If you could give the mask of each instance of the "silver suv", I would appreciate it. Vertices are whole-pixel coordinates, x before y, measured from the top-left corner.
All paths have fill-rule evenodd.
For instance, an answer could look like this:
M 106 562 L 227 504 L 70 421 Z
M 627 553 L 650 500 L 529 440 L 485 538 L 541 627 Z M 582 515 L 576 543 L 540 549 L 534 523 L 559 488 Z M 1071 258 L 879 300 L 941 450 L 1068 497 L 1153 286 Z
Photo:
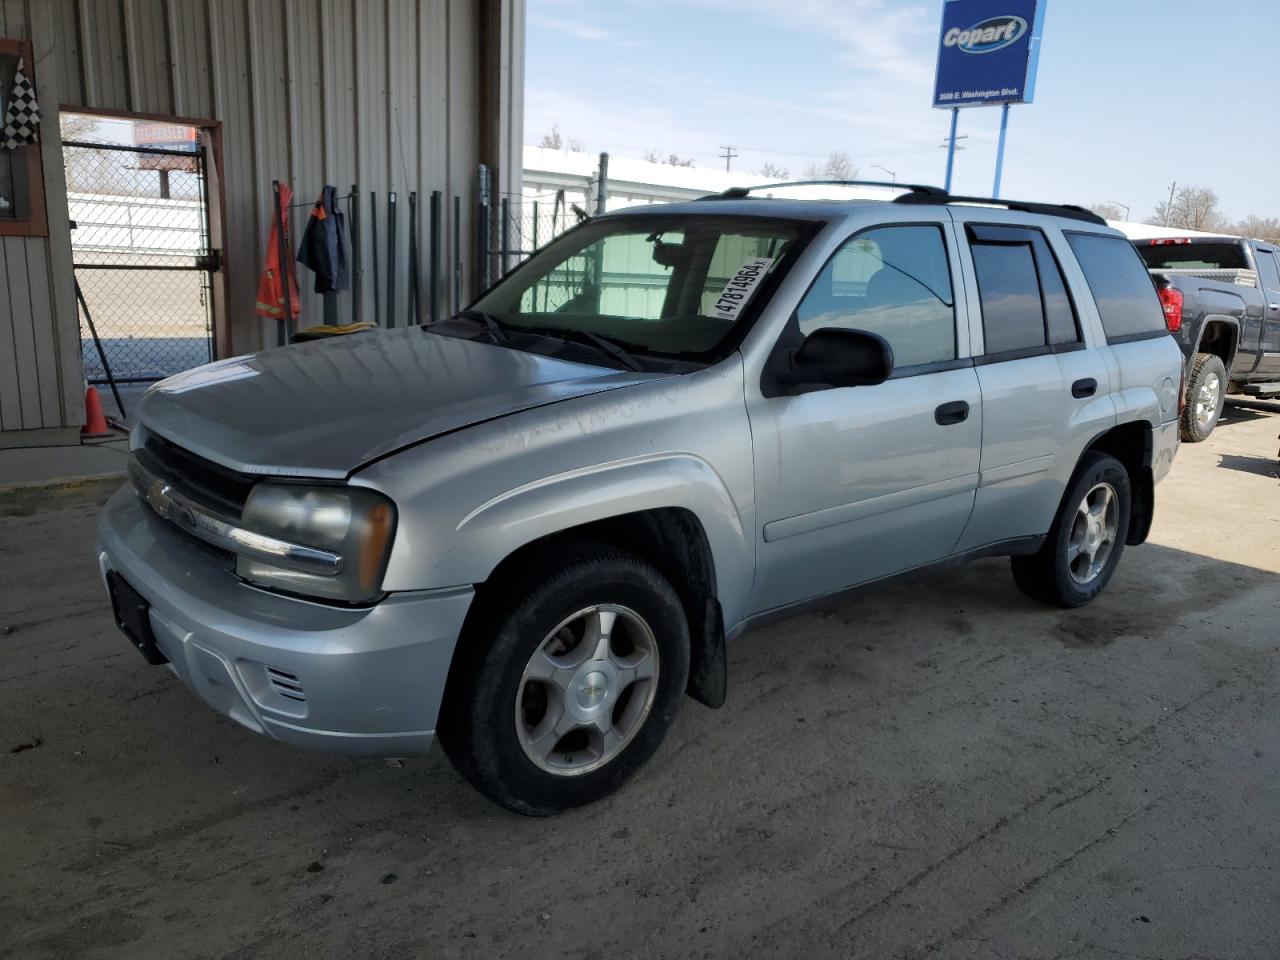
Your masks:
M 167 666 L 211 706 L 256 732 L 305 747 L 389 757 L 423 753 L 437 736 L 456 768 L 489 798 L 522 814 L 549 814 L 614 791 L 658 748 L 684 693 L 714 708 L 726 698 L 726 639 L 816 601 L 905 572 L 991 555 L 1011 556 L 1014 583 L 1032 597 L 1070 608 L 1093 600 L 1112 577 L 1125 545 L 1144 542 L 1153 516 L 1154 488 L 1177 452 L 1182 361 L 1143 263 L 1125 238 L 1080 208 L 956 198 L 922 186 L 888 200 L 806 201 L 728 195 L 595 217 L 550 243 L 459 315 L 433 324 L 303 344 L 212 364 L 160 383 L 146 395 L 132 441 L 131 480 L 103 509 L 98 555 L 119 625 L 149 661 Z

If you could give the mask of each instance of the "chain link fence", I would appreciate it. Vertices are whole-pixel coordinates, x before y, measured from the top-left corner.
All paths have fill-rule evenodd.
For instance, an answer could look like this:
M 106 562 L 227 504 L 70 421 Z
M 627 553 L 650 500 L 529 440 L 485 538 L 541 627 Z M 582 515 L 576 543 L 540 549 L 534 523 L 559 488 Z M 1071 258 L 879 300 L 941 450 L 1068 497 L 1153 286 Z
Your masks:
M 588 214 L 580 205 L 565 202 L 563 195 L 546 199 L 528 199 L 514 194 L 500 198 L 489 211 L 491 225 L 489 237 L 490 244 L 489 278 L 492 283 L 512 270 L 535 251 L 570 228 L 587 218 Z
M 121 382 L 155 380 L 208 362 L 214 357 L 210 283 L 213 264 L 210 253 L 203 152 L 185 151 L 63 141 L 67 181 L 75 277 L 113 376 Z M 107 379 L 85 314 L 81 309 L 81 337 L 85 374 L 92 383 Z

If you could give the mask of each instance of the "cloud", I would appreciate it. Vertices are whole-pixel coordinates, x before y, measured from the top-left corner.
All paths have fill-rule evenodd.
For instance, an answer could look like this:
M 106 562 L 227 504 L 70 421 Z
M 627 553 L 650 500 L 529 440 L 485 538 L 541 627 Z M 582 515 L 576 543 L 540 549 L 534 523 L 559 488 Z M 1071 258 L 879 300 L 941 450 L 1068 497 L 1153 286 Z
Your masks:
M 937 11 L 923 5 L 905 5 L 895 0 L 752 0 L 694 0 L 701 5 L 735 11 L 738 15 L 753 13 L 776 24 L 778 29 L 820 36 L 836 43 L 843 48 L 841 59 L 858 73 L 902 84 L 912 89 L 932 87 L 934 44 L 938 28 Z
M 595 24 L 575 19 L 556 17 L 537 17 L 534 22 L 539 26 L 586 42 L 597 43 L 606 43 L 621 47 L 634 48 L 640 46 L 640 44 L 613 31 Z

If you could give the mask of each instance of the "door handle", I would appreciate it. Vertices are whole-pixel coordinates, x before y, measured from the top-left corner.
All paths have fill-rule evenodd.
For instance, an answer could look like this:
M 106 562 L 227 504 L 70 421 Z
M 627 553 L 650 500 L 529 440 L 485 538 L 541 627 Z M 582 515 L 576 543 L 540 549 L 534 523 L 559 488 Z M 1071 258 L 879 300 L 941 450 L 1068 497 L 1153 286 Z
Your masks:
M 955 401 L 940 405 L 935 410 L 935 422 L 940 425 L 952 425 L 962 422 L 967 418 L 969 411 L 969 404 L 964 401 Z
M 1097 387 L 1097 381 L 1093 378 L 1084 378 L 1074 382 L 1071 389 L 1072 397 L 1080 399 L 1092 396 L 1096 393 Z

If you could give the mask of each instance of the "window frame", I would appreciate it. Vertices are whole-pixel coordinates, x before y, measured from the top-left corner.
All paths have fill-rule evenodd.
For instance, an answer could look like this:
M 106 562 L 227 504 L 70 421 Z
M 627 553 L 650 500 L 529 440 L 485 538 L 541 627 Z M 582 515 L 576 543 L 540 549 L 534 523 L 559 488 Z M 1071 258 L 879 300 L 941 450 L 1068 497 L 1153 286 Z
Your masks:
M 13 160 L 15 167 L 22 161 L 25 165 L 29 208 L 27 217 L 23 219 L 0 218 L 0 236 L 29 237 L 48 237 L 48 226 L 42 153 L 44 129 L 38 142 L 23 145 L 13 152 Z M 0 38 L 0 55 L 21 58 L 24 71 L 39 95 L 39 88 L 31 42 L 18 39 Z
M 1160 306 L 1159 299 L 1154 279 L 1151 275 L 1151 270 L 1156 268 L 1150 268 L 1133 242 L 1123 235 L 1086 230 L 1063 230 L 1063 236 L 1079 270 L 1093 304 L 1104 342 L 1110 346 L 1174 336 L 1163 322 L 1163 310 L 1161 306 L 1161 315 L 1162 323 L 1160 329 L 1115 336 L 1108 335 L 1104 320 L 1083 265 L 1071 245 L 1070 240 L 1071 236 L 1081 236 L 1123 241 L 1132 249 L 1146 275 L 1151 279 L 1152 292 L 1156 299 L 1157 306 Z
M 878 223 L 862 227 L 842 239 L 814 274 L 791 312 L 774 351 L 775 355 L 786 341 L 794 340 L 797 348 L 807 337 L 800 332 L 798 310 L 809 296 L 824 271 L 849 243 L 870 232 L 892 228 L 911 227 L 923 227 L 936 228 L 942 241 L 952 298 L 953 323 L 952 350 L 958 355 L 952 359 L 899 367 L 895 366 L 888 379 L 893 380 L 973 366 L 973 357 L 958 357 L 960 348 L 959 331 L 961 302 L 956 283 L 956 273 L 952 260 L 953 249 L 948 245 L 948 223 L 940 220 L 910 220 Z
M 973 271 L 978 310 L 978 320 L 983 336 L 983 353 L 972 358 L 975 366 L 1043 356 L 1077 352 L 1087 348 L 1078 305 L 1060 258 L 1048 234 L 1041 226 L 1017 222 L 966 221 L 961 223 Z M 1044 345 L 993 352 L 987 350 L 987 335 L 977 259 L 973 255 L 974 245 L 1005 246 L 1029 246 L 1035 273 L 1035 279 L 1041 302 L 1041 318 L 1045 341 Z M 1034 239 L 1036 235 L 1042 240 L 1057 271 L 1067 298 L 1076 332 L 1076 340 L 1058 344 L 1050 343 L 1049 319 L 1042 274 L 1042 267 Z M 979 232 L 1025 234 L 1029 239 L 982 239 L 977 236 Z

